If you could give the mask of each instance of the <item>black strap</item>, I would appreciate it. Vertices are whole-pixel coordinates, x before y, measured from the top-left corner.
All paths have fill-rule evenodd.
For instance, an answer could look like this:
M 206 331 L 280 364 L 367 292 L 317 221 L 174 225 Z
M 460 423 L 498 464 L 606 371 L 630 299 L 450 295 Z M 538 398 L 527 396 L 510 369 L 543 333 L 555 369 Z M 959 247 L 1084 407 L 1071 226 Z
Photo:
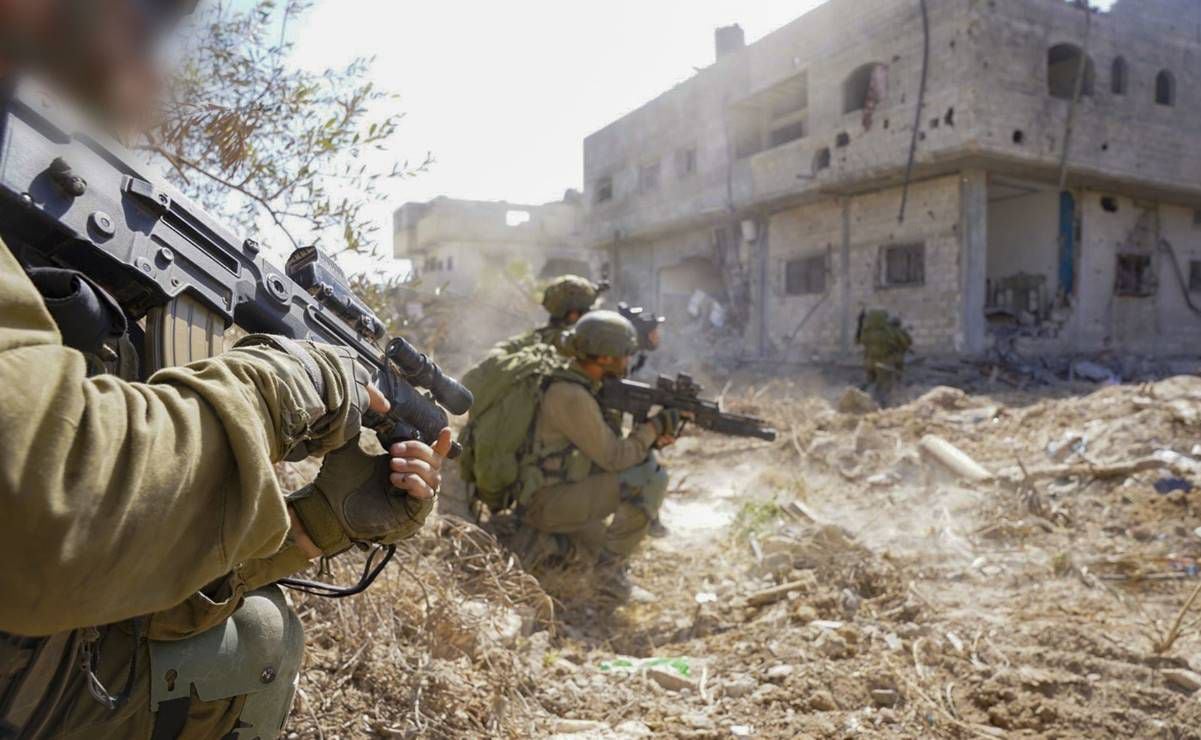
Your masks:
M 176 740 L 181 734 L 188 720 L 191 701 L 189 697 L 181 697 L 160 702 L 156 714 L 151 740 Z

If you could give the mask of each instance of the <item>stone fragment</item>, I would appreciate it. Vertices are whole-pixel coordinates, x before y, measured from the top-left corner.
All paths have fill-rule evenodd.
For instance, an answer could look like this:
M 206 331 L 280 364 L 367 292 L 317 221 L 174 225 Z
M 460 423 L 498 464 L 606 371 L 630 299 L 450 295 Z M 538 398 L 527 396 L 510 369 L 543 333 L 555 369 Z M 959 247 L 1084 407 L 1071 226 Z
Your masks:
M 836 711 L 840 708 L 830 692 L 822 690 L 814 693 L 809 697 L 808 708 L 811 711 L 823 712 Z
M 865 392 L 857 388 L 851 387 L 846 390 L 839 399 L 836 408 L 841 413 L 859 415 L 875 412 L 879 410 L 878 404 Z
M 659 667 L 651 667 L 646 670 L 647 677 L 665 689 L 671 691 L 678 691 L 685 690 L 696 691 L 698 686 L 697 682 L 670 669 Z
M 729 678 L 723 685 L 723 691 L 725 696 L 732 698 L 741 698 L 751 694 L 759 688 L 760 683 L 752 677 L 746 674 L 738 674 Z
M 621 737 L 647 737 L 653 735 L 653 731 L 643 722 L 636 720 L 628 720 L 617 725 L 614 729 Z
M 609 727 L 606 723 L 597 721 L 563 718 L 559 718 L 554 722 L 553 726 L 554 732 L 562 734 L 589 733 L 597 733 L 609 730 Z
M 778 664 L 768 669 L 766 673 L 767 680 L 775 682 L 782 682 L 795 671 L 794 666 L 786 664 Z
M 1201 688 L 1201 674 L 1187 669 L 1166 669 L 1160 672 L 1167 683 L 1173 686 L 1183 689 L 1190 692 L 1194 692 Z
M 875 707 L 888 708 L 895 707 L 899 700 L 899 695 L 894 689 L 875 689 L 870 692 L 872 701 Z

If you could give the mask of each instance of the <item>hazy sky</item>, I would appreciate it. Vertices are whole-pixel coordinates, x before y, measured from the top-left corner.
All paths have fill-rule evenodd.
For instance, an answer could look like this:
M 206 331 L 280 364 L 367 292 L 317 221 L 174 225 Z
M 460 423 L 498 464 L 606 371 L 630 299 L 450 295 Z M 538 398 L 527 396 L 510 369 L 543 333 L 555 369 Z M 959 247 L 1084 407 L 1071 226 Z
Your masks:
M 391 211 L 403 202 L 439 196 L 538 203 L 560 198 L 567 188 L 582 186 L 582 138 L 655 97 L 713 61 L 713 30 L 720 25 L 741 23 L 749 43 L 793 20 L 826 0 L 508 0 L 319 0 L 294 33 L 296 63 L 314 69 L 343 65 L 358 56 L 376 57 L 371 76 L 378 87 L 401 95 L 399 109 L 406 113 L 393 153 L 383 156 L 387 164 L 395 160 L 421 161 L 428 150 L 436 161 L 429 173 L 389 186 L 387 205 L 371 214 L 381 227 L 382 246 L 390 252 Z M 233 0 L 240 6 L 252 0 Z
M 297 61 L 312 68 L 339 65 L 356 56 L 376 56 L 373 77 L 380 87 L 400 93 L 406 117 L 397 142 L 401 158 L 420 161 L 428 149 L 437 161 L 430 172 L 393 188 L 393 207 L 409 200 L 425 200 L 440 195 L 537 203 L 560 198 L 565 189 L 582 185 L 582 138 L 670 88 L 713 60 L 713 32 L 716 26 L 739 22 L 751 41 L 787 23 L 824 0 L 609 0 L 589 3 L 576 0 L 439 0 L 431 3 L 400 0 L 320 0 L 295 35 Z

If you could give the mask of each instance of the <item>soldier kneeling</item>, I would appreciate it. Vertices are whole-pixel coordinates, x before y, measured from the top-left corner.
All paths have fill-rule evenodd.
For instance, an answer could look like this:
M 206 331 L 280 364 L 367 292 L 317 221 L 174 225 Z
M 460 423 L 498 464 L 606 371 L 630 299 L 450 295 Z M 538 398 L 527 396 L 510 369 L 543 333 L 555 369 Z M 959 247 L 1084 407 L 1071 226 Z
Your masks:
M 582 317 L 565 341 L 575 360 L 569 366 L 552 374 L 536 414 L 532 451 L 528 464 L 541 483 L 525 501 L 521 517 L 523 527 L 568 540 L 578 557 L 595 559 L 605 591 L 624 599 L 631 588 L 626 576 L 626 561 L 647 534 L 667 491 L 668 475 L 655 458 L 654 451 L 673 444 L 682 424 L 679 412 L 664 410 L 622 437 L 613 420 L 608 420 L 596 398 L 606 377 L 625 377 L 632 357 L 640 348 L 635 326 L 615 311 L 593 311 Z

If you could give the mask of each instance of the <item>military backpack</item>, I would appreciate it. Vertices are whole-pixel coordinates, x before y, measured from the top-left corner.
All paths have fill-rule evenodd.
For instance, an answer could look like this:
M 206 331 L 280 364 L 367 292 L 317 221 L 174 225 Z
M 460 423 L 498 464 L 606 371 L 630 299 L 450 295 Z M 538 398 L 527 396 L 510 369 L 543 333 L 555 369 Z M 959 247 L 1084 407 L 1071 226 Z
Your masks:
M 509 508 L 518 500 L 524 488 L 523 470 L 528 469 L 533 453 L 534 424 L 544 391 L 552 378 L 562 374 L 569 362 L 553 345 L 539 342 L 510 353 L 493 354 L 462 377 L 462 383 L 474 393 L 475 400 L 468 423 L 459 438 L 463 448 L 459 468 L 465 482 L 474 487 L 474 497 L 494 511 Z

